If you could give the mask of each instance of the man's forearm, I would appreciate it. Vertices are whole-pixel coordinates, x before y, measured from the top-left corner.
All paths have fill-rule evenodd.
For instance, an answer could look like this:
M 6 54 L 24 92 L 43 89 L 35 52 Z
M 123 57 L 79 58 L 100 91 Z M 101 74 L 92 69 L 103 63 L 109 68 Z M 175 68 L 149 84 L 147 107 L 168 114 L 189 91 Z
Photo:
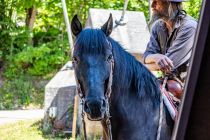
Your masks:
M 157 59 L 155 59 L 157 55 L 158 54 L 150 54 L 145 58 L 145 62 L 146 64 L 155 63 L 155 60 Z
M 156 71 L 160 69 L 160 67 L 156 65 L 155 60 L 156 54 L 151 54 L 146 57 L 144 62 L 146 63 L 144 65 L 151 71 Z
M 155 63 L 152 63 L 148 64 L 143 64 L 151 71 L 155 71 L 160 70 L 159 65 L 158 67 Z
M 173 64 L 173 63 L 170 58 L 169 59 L 166 55 L 160 54 L 151 54 L 147 56 L 144 61 L 146 65 L 147 64 L 150 64 L 146 67 L 151 70 L 156 70 L 158 69 L 162 71 L 169 72 L 170 72 L 173 67 L 174 67 Z

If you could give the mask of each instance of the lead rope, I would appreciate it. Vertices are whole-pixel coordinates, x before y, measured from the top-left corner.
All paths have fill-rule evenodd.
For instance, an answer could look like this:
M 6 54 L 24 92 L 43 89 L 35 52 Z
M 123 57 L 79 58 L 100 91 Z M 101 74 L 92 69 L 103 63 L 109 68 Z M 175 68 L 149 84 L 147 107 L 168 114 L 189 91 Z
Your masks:
M 86 127 L 85 119 L 84 104 L 84 95 L 83 94 L 79 83 L 75 73 L 75 69 L 74 72 L 76 84 L 76 89 L 78 90 L 76 90 L 81 100 L 80 99 L 81 102 L 80 103 L 82 107 L 81 117 L 82 117 L 83 128 L 84 136 L 84 140 L 87 140 Z
M 109 104 L 110 104 L 109 100 L 111 95 L 112 89 L 113 75 L 114 61 L 114 59 L 112 59 L 111 62 L 110 74 L 109 78 L 108 85 L 106 93 L 105 97 L 106 95 L 106 111 L 105 120 L 108 130 L 108 132 L 109 140 L 112 140 L 111 124 L 110 117 L 111 119 L 109 108 Z
M 111 125 L 110 116 L 111 118 L 109 111 L 109 102 L 107 98 L 106 100 L 106 104 L 107 104 L 105 118 L 105 122 L 107 126 L 108 129 L 107 134 L 109 138 L 109 140 L 112 140 Z
M 87 140 L 86 127 L 85 119 L 84 115 L 85 117 L 84 108 L 84 99 L 85 98 L 81 99 L 82 111 L 81 115 L 82 119 L 83 126 L 84 136 L 84 140 Z
M 163 116 L 163 95 L 162 95 L 164 91 L 164 89 L 166 85 L 168 78 L 168 77 L 167 75 L 164 79 L 163 84 L 161 89 L 160 100 L 160 111 L 159 124 L 157 132 L 157 135 L 156 140 L 160 140 L 161 131 Z

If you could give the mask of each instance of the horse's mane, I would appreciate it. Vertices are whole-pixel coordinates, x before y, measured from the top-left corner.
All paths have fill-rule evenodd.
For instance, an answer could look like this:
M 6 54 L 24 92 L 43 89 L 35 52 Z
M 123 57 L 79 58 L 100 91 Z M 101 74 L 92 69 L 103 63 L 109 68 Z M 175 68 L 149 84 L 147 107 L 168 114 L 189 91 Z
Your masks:
M 132 88 L 130 90 L 134 91 L 134 93 L 137 93 L 137 97 L 140 98 L 149 97 L 147 98 L 153 99 L 154 103 L 159 103 L 160 93 L 159 85 L 157 80 L 155 76 L 141 63 L 133 56 L 127 52 L 122 48 L 120 44 L 111 38 L 107 39 L 111 42 L 113 49 L 114 56 L 115 60 L 114 75 L 114 80 L 116 80 L 112 83 L 116 84 L 116 88 L 118 85 L 122 85 L 124 89 L 128 88 Z
M 133 93 L 137 93 L 137 97 L 141 99 L 149 97 L 153 102 L 154 104 L 159 103 L 160 91 L 158 83 L 157 85 L 157 80 L 145 66 L 138 61 L 130 54 L 123 49 L 119 43 L 114 40 L 110 37 L 106 37 L 102 30 L 98 29 L 84 29 L 79 35 L 75 43 L 75 50 L 77 46 L 81 47 L 81 53 L 86 53 L 94 55 L 95 54 L 103 54 L 105 50 L 105 47 L 109 46 L 109 42 L 111 43 L 113 51 L 115 62 L 113 78 L 113 86 L 122 92 L 126 89 L 133 91 Z
M 78 36 L 75 42 L 74 49 L 77 49 L 78 45 L 80 48 L 81 53 L 87 53 L 92 55 L 99 54 L 103 54 L 105 53 L 105 49 L 108 45 L 109 47 L 108 40 L 106 38 L 105 34 L 99 29 L 92 29 L 88 28 L 83 30 L 82 31 Z

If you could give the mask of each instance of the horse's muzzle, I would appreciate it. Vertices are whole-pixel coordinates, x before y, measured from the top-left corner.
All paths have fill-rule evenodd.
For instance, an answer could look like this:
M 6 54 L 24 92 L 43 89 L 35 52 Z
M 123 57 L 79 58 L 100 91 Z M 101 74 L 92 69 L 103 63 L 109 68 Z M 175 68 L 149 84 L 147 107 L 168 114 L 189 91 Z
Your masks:
M 86 99 L 85 101 L 84 110 L 87 114 L 88 119 L 93 121 L 97 121 L 103 119 L 105 114 L 106 108 L 106 104 L 105 99 L 96 99 L 98 100 L 92 99 Z

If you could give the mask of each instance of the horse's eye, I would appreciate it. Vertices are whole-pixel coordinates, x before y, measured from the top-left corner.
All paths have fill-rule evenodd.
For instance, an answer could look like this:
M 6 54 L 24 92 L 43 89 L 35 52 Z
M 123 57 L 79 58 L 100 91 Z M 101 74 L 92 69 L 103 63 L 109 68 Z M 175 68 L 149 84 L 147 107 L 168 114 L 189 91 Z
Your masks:
M 112 61 L 113 57 L 113 55 L 111 53 L 107 58 L 108 63 L 109 62 Z

